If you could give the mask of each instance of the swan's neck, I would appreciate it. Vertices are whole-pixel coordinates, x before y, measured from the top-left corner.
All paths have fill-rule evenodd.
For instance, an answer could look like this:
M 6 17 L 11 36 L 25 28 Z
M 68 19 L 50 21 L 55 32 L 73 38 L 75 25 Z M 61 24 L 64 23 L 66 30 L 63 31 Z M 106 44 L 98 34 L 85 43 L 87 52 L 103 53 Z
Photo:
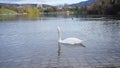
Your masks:
M 60 43 L 61 39 L 61 35 L 62 34 L 58 33 L 58 40 Z
M 58 42 L 62 41 L 61 40 L 61 34 L 59 26 L 58 28 Z

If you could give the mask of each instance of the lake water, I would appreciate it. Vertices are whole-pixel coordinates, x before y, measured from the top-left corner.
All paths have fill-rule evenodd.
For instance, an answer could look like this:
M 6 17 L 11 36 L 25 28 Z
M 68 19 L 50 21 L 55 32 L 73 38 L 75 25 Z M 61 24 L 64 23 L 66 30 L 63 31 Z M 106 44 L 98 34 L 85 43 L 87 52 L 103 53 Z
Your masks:
M 42 68 L 42 65 L 44 68 L 49 67 L 47 68 L 52 68 L 52 64 L 56 62 L 56 67 L 61 66 L 72 66 L 72 67 L 73 68 L 77 68 L 75 67 L 74 67 L 77 62 L 79 66 L 79 63 L 84 66 L 109 65 L 120 65 L 120 20 L 117 20 L 106 17 L 100 17 L 78 16 L 57 15 L 49 15 L 47 16 L 34 17 L 18 16 L 1 16 L 0 23 L 0 68 L 14 68 L 26 65 L 29 65 L 25 68 L 30 68 L 33 63 L 36 64 L 41 65 L 38 67 Z M 82 43 L 85 47 L 78 45 L 66 45 L 58 44 L 58 39 L 57 26 L 60 26 L 62 35 L 62 39 L 64 39 L 70 37 L 75 37 L 80 39 L 84 41 Z M 54 60 L 58 60 L 62 62 L 62 64 L 57 66 L 57 63 L 61 64 L 57 61 Z M 32 65 L 35 66 L 31 68 L 39 68 L 36 66 L 38 65 Z M 59 46 L 61 47 L 60 52 L 59 51 Z M 66 65 L 63 64 L 64 62 Z M 71 64 L 75 63 L 74 65 Z M 69 60 L 68 61 L 68 62 L 65 61 Z M 68 68 L 72 68 L 70 67 L 68 67 Z

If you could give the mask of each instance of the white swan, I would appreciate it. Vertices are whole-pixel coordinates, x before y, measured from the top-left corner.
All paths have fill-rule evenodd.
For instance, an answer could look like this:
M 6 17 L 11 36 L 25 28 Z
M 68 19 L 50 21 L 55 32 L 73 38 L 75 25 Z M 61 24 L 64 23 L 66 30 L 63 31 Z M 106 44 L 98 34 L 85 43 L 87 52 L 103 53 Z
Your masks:
M 61 36 L 60 27 L 59 26 L 57 27 L 58 33 L 58 41 L 59 43 L 68 44 L 74 45 L 77 44 L 81 44 L 82 42 L 83 41 L 77 38 L 71 37 L 72 38 L 67 38 L 63 40 L 61 40 Z

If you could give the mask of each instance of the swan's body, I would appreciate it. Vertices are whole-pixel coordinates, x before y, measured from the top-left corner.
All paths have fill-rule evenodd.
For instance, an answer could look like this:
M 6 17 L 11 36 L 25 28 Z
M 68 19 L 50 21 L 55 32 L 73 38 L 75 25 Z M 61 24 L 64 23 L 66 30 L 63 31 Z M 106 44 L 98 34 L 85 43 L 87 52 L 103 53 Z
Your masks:
M 58 41 L 61 43 L 68 44 L 79 44 L 83 41 L 82 40 L 75 38 L 74 38 L 70 37 L 72 38 L 67 38 L 63 40 Z
M 63 40 L 61 40 L 60 27 L 56 28 L 58 29 L 58 41 L 59 43 L 68 44 L 73 44 L 71 45 L 77 44 L 81 44 L 82 42 L 83 41 L 77 38 L 71 37 L 72 38 L 67 38 Z

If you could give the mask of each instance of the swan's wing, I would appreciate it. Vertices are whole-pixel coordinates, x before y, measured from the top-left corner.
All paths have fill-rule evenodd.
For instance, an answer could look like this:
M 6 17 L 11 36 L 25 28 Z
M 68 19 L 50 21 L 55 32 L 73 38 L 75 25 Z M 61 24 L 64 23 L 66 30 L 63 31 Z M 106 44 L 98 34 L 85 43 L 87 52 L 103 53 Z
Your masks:
M 75 44 L 79 44 L 83 41 L 77 38 L 67 38 L 63 40 L 62 43 Z

